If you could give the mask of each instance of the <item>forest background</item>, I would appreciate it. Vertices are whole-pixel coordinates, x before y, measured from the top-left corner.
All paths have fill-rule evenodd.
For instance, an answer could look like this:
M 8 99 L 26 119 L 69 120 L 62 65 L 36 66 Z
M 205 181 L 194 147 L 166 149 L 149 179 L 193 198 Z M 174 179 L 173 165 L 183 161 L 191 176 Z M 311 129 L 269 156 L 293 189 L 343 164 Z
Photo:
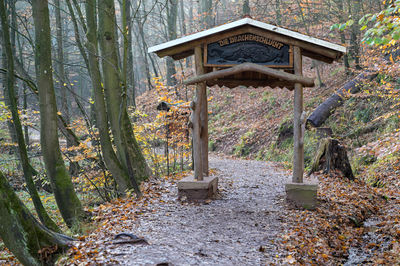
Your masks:
M 333 136 L 346 144 L 354 173 L 358 180 L 386 199 L 398 204 L 399 163 L 399 115 L 398 42 L 400 35 L 398 16 L 400 1 L 342 0 L 313 0 L 201 1 L 165 0 L 155 1 L 113 0 L 83 1 L 76 0 L 32 1 L 0 0 L 1 33 L 0 150 L 2 213 L 12 208 L 19 209 L 2 220 L 6 225 L 17 219 L 19 232 L 27 232 L 28 240 L 11 244 L 19 236 L 11 234 L 6 226 L 1 227 L 1 236 L 5 244 L 20 260 L 24 257 L 35 262 L 56 259 L 53 255 L 65 249 L 70 238 L 59 233 L 78 236 L 91 230 L 88 221 L 91 212 L 101 204 L 126 197 L 143 195 L 143 181 L 152 176 L 178 176 L 191 168 L 191 150 L 189 133 L 187 129 L 189 103 L 193 97 L 192 87 L 182 86 L 182 81 L 193 74 L 193 58 L 173 62 L 171 58 L 161 59 L 147 52 L 148 47 L 247 16 L 258 20 L 345 45 L 349 49 L 342 61 L 330 66 L 310 60 L 305 61 L 306 75 L 316 77 L 318 86 L 305 90 L 305 106 L 308 116 L 334 92 L 359 74 L 373 73 L 356 85 L 357 89 L 343 93 L 341 103 L 322 125 L 332 129 Z M 279 162 L 287 169 L 291 164 L 293 139 L 290 135 L 292 96 L 288 90 L 265 88 L 230 88 L 209 88 L 210 120 L 210 150 L 227 155 Z M 318 148 L 316 130 L 310 126 L 305 136 L 307 170 L 311 168 L 313 156 Z M 38 244 L 31 231 L 42 232 L 45 240 Z M 159 102 L 167 103 L 169 111 L 161 110 Z M 400 229 L 395 229 L 392 238 L 398 240 Z M 31 210 L 22 208 L 19 197 Z M 56 243 L 56 250 L 43 249 Z M 29 223 L 21 222 L 29 212 Z M 391 216 L 390 221 L 396 222 L 397 217 Z M 51 230 L 43 229 L 41 223 Z

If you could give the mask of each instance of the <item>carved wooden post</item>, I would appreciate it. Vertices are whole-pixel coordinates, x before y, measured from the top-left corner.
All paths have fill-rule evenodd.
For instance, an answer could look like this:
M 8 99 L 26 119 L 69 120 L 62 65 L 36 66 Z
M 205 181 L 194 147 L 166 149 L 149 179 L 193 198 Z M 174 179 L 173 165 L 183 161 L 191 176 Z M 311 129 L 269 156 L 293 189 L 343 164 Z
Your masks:
M 295 83 L 294 98 L 294 128 L 293 126 L 294 134 L 294 145 L 293 168 L 293 176 L 292 181 L 295 183 L 303 183 L 304 161 L 304 147 L 303 140 L 302 123 L 301 119 L 303 110 L 303 86 L 299 83 Z M 301 48 L 297 46 L 294 46 L 294 74 L 297 75 L 302 76 L 302 59 Z
M 193 144 L 194 166 L 194 178 L 198 180 L 203 180 L 203 166 L 202 153 L 201 130 L 201 113 L 204 104 L 203 89 L 205 89 L 205 85 L 203 81 L 202 83 L 196 83 L 196 97 L 193 112 Z M 202 55 L 202 51 L 201 46 L 195 46 L 195 60 L 196 74 L 198 75 L 203 74 L 204 69 L 203 68 Z
M 209 172 L 208 149 L 208 112 L 207 89 L 205 81 L 197 84 L 198 87 L 200 87 L 200 91 L 202 100 L 201 102 L 202 102 L 200 113 L 200 117 L 201 133 L 200 135 L 201 139 L 201 148 L 202 164 L 203 172 L 204 176 L 209 176 Z M 196 70 L 197 76 L 202 75 L 205 73 L 203 64 L 201 64 L 198 70 L 196 66 Z

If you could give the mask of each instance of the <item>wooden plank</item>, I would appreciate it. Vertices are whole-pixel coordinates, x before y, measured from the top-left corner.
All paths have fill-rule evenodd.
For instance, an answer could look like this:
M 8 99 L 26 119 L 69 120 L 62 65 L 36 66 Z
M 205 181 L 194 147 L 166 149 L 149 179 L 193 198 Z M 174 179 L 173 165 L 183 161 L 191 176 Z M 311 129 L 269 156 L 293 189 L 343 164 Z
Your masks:
M 203 171 L 201 151 L 202 150 L 201 139 L 201 111 L 203 102 L 202 91 L 203 85 L 199 82 L 196 87 L 196 96 L 195 103 L 193 107 L 193 116 L 192 114 L 193 120 L 192 119 L 193 127 L 193 147 L 194 169 L 194 175 L 195 179 L 199 180 L 203 180 Z M 201 73 L 203 68 L 202 63 L 202 50 L 200 45 L 195 48 L 195 62 L 196 72 Z
M 301 83 L 295 83 L 294 96 L 294 145 L 293 168 L 293 174 L 292 181 L 295 183 L 303 183 L 304 163 L 304 153 L 303 134 L 302 125 L 303 101 L 303 87 Z M 294 47 L 294 69 L 296 75 L 302 75 L 302 62 L 301 47 Z
M 194 84 L 205 81 L 210 80 L 222 78 L 231 75 L 242 73 L 248 71 L 252 71 L 257 72 L 268 75 L 270 77 L 276 78 L 293 83 L 299 83 L 307 87 L 311 87 L 314 86 L 314 79 L 301 76 L 302 75 L 292 74 L 252 63 L 244 63 L 239 65 L 229 68 L 212 72 L 206 74 L 200 75 L 190 79 L 184 81 L 183 84 L 188 85 Z

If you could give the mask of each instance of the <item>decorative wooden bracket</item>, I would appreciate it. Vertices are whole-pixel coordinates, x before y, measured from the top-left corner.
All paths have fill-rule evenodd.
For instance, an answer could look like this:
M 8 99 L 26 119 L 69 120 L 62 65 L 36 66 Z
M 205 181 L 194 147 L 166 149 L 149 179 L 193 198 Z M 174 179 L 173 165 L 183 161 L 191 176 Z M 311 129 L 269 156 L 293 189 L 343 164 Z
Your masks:
M 214 71 L 206 74 L 200 75 L 195 77 L 184 81 L 183 84 L 187 85 L 191 85 L 209 80 L 217 79 L 236 74 L 244 72 L 256 72 L 267 75 L 271 77 L 283 80 L 294 84 L 299 83 L 306 87 L 313 87 L 315 84 L 314 79 L 293 74 L 274 69 L 264 66 L 259 65 L 252 63 L 244 63 L 230 68 Z

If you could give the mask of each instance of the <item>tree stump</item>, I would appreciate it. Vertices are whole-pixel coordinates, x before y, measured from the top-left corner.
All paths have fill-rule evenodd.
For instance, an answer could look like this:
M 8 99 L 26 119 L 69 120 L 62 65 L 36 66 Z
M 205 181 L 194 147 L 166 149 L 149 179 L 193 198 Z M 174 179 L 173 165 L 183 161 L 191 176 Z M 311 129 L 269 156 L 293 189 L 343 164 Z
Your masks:
M 310 176 L 314 172 L 321 170 L 323 170 L 325 174 L 333 170 L 339 170 L 346 177 L 351 180 L 354 180 L 354 177 L 345 147 L 339 143 L 338 139 L 329 138 L 325 138 L 327 139 L 322 140 L 320 144 L 313 164 L 309 174 Z

